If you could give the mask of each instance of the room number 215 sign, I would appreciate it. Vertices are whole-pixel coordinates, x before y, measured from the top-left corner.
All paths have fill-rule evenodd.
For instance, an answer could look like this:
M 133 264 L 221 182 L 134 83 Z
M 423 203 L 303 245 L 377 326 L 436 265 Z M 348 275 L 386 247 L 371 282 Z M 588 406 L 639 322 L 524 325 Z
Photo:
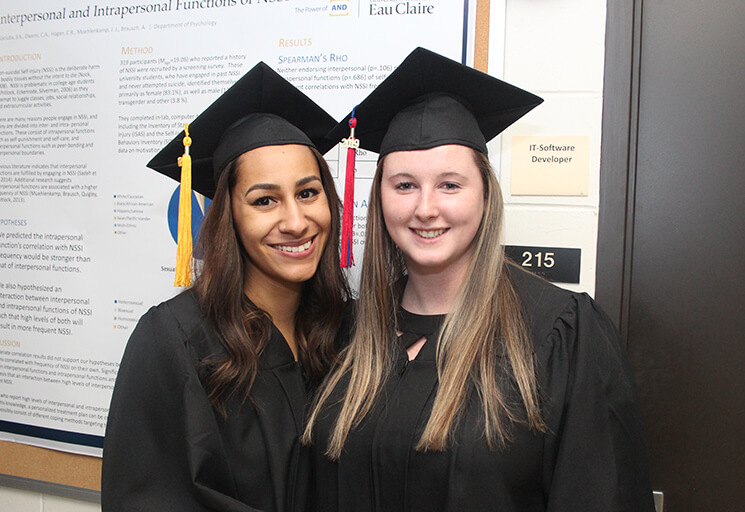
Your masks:
M 507 245 L 505 249 L 506 255 L 513 261 L 525 269 L 554 282 L 562 283 L 579 284 L 581 253 L 581 249 L 571 248 L 556 248 L 529 246 L 517 246 Z

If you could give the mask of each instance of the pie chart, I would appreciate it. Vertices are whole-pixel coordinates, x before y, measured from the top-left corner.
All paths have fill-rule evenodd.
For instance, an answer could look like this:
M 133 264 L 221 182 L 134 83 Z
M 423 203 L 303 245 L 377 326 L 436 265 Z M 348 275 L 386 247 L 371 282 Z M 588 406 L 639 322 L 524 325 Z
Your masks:
M 195 248 L 199 233 L 200 228 L 210 204 L 211 200 L 192 191 L 192 215 L 191 220 L 192 238 L 192 242 Z M 176 188 L 170 199 L 168 207 L 168 223 L 170 232 L 175 244 L 177 242 L 178 220 L 178 212 L 180 189 L 180 184 Z

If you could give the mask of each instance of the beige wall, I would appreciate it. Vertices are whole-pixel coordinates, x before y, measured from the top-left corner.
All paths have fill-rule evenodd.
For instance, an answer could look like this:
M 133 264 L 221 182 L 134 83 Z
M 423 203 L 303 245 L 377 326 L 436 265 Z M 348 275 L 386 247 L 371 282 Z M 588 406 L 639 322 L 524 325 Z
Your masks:
M 4 487 L 0 487 L 0 511 L 7 512 L 100 512 L 101 509 L 100 505 L 87 502 L 54 496 L 28 491 L 15 489 Z
M 596 0 L 507 0 L 504 69 L 504 80 L 540 95 L 546 101 L 505 131 L 501 137 L 501 182 L 506 201 L 505 244 L 514 245 L 581 248 L 582 252 L 580 284 L 565 287 L 594 293 L 599 193 L 599 183 L 606 10 L 605 2 Z M 510 196 L 510 168 L 512 157 L 512 137 L 521 135 L 558 137 L 567 136 L 588 136 L 590 141 L 589 193 L 587 197 L 564 197 Z

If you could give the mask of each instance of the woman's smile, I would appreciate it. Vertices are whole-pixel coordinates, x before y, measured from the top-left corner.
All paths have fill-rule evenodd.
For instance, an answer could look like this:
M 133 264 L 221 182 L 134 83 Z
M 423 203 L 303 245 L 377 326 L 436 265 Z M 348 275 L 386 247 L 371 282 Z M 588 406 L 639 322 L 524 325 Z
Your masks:
M 310 253 L 309 249 L 313 246 L 313 242 L 316 240 L 316 235 L 302 241 L 290 241 L 273 244 L 268 244 L 272 247 L 280 252 L 287 253 L 298 256 L 306 256 Z
M 430 240 L 435 239 L 447 232 L 449 228 L 437 229 L 426 229 L 408 228 L 422 238 Z

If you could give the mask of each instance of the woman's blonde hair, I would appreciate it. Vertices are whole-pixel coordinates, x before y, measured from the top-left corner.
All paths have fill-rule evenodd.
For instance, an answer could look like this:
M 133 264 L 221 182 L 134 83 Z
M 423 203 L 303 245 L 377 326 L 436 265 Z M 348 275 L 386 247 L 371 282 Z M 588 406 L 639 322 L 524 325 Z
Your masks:
M 509 439 L 508 423 L 522 421 L 537 432 L 545 430 L 539 404 L 531 344 L 522 315 L 520 302 L 506 272 L 504 252 L 501 242 L 501 223 L 503 215 L 503 202 L 500 188 L 486 155 L 474 150 L 474 159 L 483 180 L 485 205 L 481 223 L 473 241 L 474 253 L 467 277 L 461 288 L 452 311 L 446 317 L 437 344 L 437 365 L 439 386 L 428 422 L 416 448 L 423 451 L 429 450 L 440 451 L 446 448 L 453 428 L 472 392 L 477 392 L 483 409 L 484 432 L 490 448 L 503 447 Z M 303 438 L 306 443 L 311 443 L 311 432 L 322 409 L 329 406 L 331 393 L 344 380 L 348 379 L 339 414 L 329 436 L 326 454 L 333 459 L 338 459 L 350 431 L 358 426 L 374 405 L 380 387 L 392 371 L 397 355 L 395 339 L 397 327 L 391 323 L 400 305 L 406 268 L 402 254 L 389 235 L 383 219 L 380 192 L 385 156 L 378 163 L 370 197 L 364 255 L 361 274 L 359 302 L 355 330 L 350 344 L 320 390 Z M 517 410 L 505 395 L 507 384 L 514 381 L 524 404 L 524 414 Z

